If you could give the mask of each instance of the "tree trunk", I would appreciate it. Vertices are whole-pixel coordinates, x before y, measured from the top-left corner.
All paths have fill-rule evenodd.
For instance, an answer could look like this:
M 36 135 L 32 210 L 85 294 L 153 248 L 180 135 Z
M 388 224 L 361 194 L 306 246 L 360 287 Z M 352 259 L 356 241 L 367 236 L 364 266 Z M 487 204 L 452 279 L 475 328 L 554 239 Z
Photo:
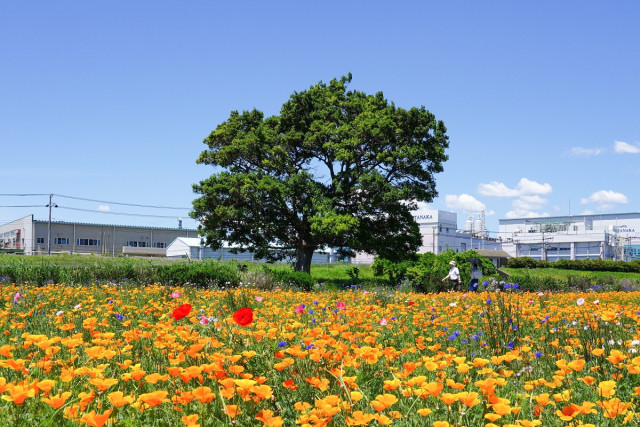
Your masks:
M 296 255 L 296 259 L 294 267 L 294 271 L 304 272 L 310 275 L 310 268 L 313 254 L 315 250 L 315 246 L 302 246 L 297 249 Z

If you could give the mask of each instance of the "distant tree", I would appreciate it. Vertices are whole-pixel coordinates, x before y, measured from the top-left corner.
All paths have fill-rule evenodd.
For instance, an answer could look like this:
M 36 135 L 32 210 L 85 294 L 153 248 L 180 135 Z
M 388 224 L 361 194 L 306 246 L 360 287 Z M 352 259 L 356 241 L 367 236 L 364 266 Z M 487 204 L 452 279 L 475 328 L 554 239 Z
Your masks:
M 346 89 L 352 78 L 350 74 L 327 84 L 319 83 L 302 92 L 294 92 L 281 108 L 280 115 L 267 118 L 258 110 L 231 113 L 228 119 L 216 127 L 204 141 L 208 148 L 199 155 L 197 163 L 215 166 L 215 174 L 193 186 L 194 192 L 202 195 L 193 202 L 192 217 L 198 219 L 207 244 L 216 249 L 225 241 L 272 261 L 295 257 L 294 270 L 309 273 L 313 252 L 319 248 L 334 247 L 340 256 L 353 256 L 355 251 L 365 251 L 392 260 L 399 260 L 416 251 L 421 244 L 421 233 L 411 213 L 418 201 L 431 201 L 436 195 L 434 174 L 443 170 L 442 163 L 447 160 L 448 139 L 445 126 L 423 107 L 406 110 L 389 103 L 380 91 L 375 96 Z

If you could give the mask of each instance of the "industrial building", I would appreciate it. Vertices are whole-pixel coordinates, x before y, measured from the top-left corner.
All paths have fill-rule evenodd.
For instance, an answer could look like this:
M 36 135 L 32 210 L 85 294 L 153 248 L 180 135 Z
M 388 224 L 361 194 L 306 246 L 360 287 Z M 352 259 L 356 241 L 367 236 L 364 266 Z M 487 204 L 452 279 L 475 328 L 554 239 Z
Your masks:
M 417 253 L 425 253 L 429 252 L 437 254 L 450 250 L 457 252 L 463 252 L 469 250 L 485 250 L 487 255 L 491 255 L 491 251 L 500 251 L 489 257 L 494 263 L 498 264 L 498 260 L 507 256 L 501 250 L 501 243 L 499 239 L 490 238 L 486 229 L 484 219 L 484 212 L 481 212 L 477 219 L 472 216 L 467 217 L 464 230 L 458 229 L 457 213 L 438 210 L 420 210 L 413 215 L 419 226 L 422 237 L 422 244 Z M 368 264 L 373 263 L 374 255 L 359 252 L 351 262 L 362 264 Z
M 621 261 L 629 261 L 640 258 L 640 213 L 618 213 L 616 214 L 603 214 L 526 218 L 504 219 L 499 220 L 499 229 L 503 250 L 513 257 L 529 257 L 540 260 L 554 261 L 564 259 L 574 260 L 585 259 L 603 259 Z
M 30 255 L 51 254 L 96 254 L 169 257 L 174 258 L 187 258 L 197 260 L 205 259 L 249 261 L 258 261 L 251 252 L 231 253 L 231 245 L 225 245 L 217 251 L 205 246 L 196 229 L 145 227 L 98 224 L 77 223 L 54 221 L 35 220 L 32 214 L 0 226 L 0 252 Z M 335 262 L 337 258 L 332 250 L 314 252 L 312 263 L 324 263 Z
M 30 215 L 0 226 L 0 251 L 7 252 L 22 253 L 26 255 L 65 253 L 77 254 L 108 254 L 114 256 L 119 254 L 143 256 L 165 256 L 167 247 L 178 237 L 198 237 L 198 231 L 194 229 L 146 227 L 99 224 L 76 223 L 57 221 L 36 220 Z

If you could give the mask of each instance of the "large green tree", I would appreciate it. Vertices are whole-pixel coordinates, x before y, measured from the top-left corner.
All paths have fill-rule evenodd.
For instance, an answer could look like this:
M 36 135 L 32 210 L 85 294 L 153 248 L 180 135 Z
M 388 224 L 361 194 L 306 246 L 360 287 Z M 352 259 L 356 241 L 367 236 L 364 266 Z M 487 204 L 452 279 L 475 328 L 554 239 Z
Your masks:
M 353 255 L 354 251 L 364 251 L 392 260 L 399 260 L 415 252 L 422 242 L 419 228 L 411 213 L 418 201 L 431 201 L 436 195 L 434 174 L 443 170 L 442 164 L 447 158 L 448 139 L 444 124 L 425 108 L 402 109 L 387 101 L 381 92 L 372 95 L 346 89 L 352 78 L 350 74 L 327 84 L 321 82 L 304 91 L 293 93 L 282 107 L 279 115 L 266 118 L 257 110 L 231 113 L 228 119 L 216 127 L 204 141 L 208 148 L 200 154 L 197 163 L 215 166 L 215 174 L 192 187 L 199 196 L 193 203 L 192 216 L 201 221 L 200 230 L 206 237 L 206 243 L 215 249 L 225 241 L 268 260 L 295 259 L 294 270 L 309 272 L 313 253 L 319 248 L 334 247 L 341 256 Z

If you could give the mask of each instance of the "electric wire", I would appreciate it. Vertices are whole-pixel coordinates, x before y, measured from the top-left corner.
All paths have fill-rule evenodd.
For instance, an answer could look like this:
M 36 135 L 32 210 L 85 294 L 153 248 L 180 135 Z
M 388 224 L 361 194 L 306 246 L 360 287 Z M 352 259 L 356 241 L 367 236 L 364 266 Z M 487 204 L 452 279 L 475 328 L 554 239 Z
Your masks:
M 22 193 L 24 194 L 16 193 L 2 193 L 0 196 L 19 196 L 17 197 L 24 196 L 49 196 L 51 193 L 46 194 L 42 193 Z
M 93 199 L 62 195 L 58 194 L 53 194 L 53 196 L 77 200 L 96 202 L 101 203 L 105 203 L 118 205 L 140 207 L 162 209 L 187 210 L 191 208 L 178 207 L 174 207 L 153 205 L 135 204 L 129 203 L 108 201 Z
M 0 205 L 1 208 L 19 208 L 36 207 L 48 207 L 45 205 Z
M 103 211 L 87 209 L 78 208 L 63 206 L 58 205 L 58 208 L 77 211 L 96 213 L 105 214 L 117 215 L 130 216 L 142 217 L 163 218 L 175 218 L 175 216 L 163 215 L 140 214 L 108 211 Z

